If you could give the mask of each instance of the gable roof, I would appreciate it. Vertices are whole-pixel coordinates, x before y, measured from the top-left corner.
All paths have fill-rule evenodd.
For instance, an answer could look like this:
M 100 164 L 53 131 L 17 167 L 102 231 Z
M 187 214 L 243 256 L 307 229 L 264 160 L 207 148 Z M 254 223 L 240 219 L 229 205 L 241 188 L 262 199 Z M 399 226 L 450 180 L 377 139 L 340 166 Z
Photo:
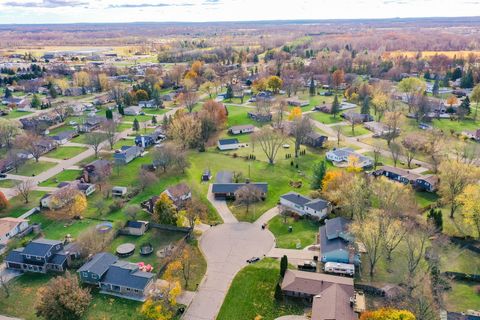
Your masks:
M 285 274 L 284 278 L 281 285 L 282 290 L 294 292 L 301 292 L 305 294 L 314 295 L 319 294 L 329 287 L 335 284 L 351 287 L 352 293 L 353 293 L 353 278 L 335 276 L 321 273 L 315 273 L 288 269 Z
M 317 320 L 342 319 L 346 320 L 355 319 L 358 317 L 350 303 L 350 299 L 355 295 L 353 286 L 341 285 L 335 283 L 314 297 L 312 308 L 312 319 Z
M 342 217 L 337 217 L 335 218 L 326 220 L 325 223 L 326 235 L 329 240 L 330 240 L 338 238 L 344 238 L 344 234 L 347 232 L 349 221 L 346 219 Z
M 246 185 L 252 185 L 258 188 L 261 192 L 266 193 L 268 190 L 268 183 L 262 182 L 258 182 L 260 183 L 248 183 L 250 184 L 244 183 L 214 183 L 212 186 L 212 192 L 215 193 L 235 193 L 237 190 Z
M 301 206 L 303 206 L 308 203 L 312 201 L 311 199 L 300 194 L 295 192 L 289 192 L 289 193 L 282 195 L 281 198 Z
M 28 255 L 41 256 L 45 256 L 54 246 L 62 244 L 62 241 L 43 239 L 45 238 L 41 238 L 41 239 L 32 240 L 29 244 L 26 245 L 23 251 L 23 254 Z
M 189 186 L 184 183 L 180 183 L 167 189 L 168 193 L 174 198 L 178 198 L 191 192 Z
M 104 279 L 100 282 L 107 283 L 116 285 L 135 289 L 144 290 L 145 288 L 154 276 L 153 273 L 138 271 L 138 265 L 124 261 L 119 260 L 110 266 L 105 274 Z
M 5 218 L 0 218 L 0 235 L 6 234 L 23 222 L 27 222 L 28 220 L 18 218 L 8 217 L 3 217 Z
M 78 272 L 82 272 L 85 271 L 93 273 L 102 276 L 108 269 L 112 264 L 119 260 L 117 257 L 109 253 L 102 252 L 95 255 L 91 260 L 86 263 L 80 268 L 79 267 Z
M 231 139 L 221 139 L 217 142 L 221 145 L 226 145 L 237 144 L 239 143 L 238 139 L 234 138 L 229 138 Z
M 238 126 L 233 126 L 228 130 L 233 131 L 249 129 L 253 129 L 256 128 L 252 125 L 236 125 Z
M 305 206 L 312 209 L 317 211 L 321 211 L 328 207 L 329 206 L 329 202 L 322 199 L 316 199 L 312 201 L 305 204 Z

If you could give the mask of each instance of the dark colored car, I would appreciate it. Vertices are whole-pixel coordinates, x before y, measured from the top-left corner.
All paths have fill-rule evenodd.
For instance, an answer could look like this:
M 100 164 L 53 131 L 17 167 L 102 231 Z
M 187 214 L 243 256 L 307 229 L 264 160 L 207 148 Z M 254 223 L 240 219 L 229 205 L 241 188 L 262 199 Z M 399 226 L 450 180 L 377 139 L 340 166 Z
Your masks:
M 247 263 L 254 263 L 259 261 L 261 259 L 258 257 L 253 257 L 249 259 L 248 258 Z

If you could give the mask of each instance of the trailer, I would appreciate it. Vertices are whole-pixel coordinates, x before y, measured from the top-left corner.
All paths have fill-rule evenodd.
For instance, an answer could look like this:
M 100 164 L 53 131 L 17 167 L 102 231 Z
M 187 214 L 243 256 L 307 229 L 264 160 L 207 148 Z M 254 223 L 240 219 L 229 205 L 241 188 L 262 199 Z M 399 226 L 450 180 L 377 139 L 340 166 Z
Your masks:
M 351 276 L 353 277 L 355 273 L 355 266 L 352 264 L 348 264 L 331 262 L 327 262 L 324 266 L 324 271 L 327 273 L 339 274 Z

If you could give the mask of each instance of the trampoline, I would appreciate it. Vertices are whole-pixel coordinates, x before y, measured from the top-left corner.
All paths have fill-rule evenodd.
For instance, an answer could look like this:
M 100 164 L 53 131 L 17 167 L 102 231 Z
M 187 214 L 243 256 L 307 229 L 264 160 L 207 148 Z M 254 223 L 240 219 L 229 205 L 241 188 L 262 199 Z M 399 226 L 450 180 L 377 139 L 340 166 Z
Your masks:
M 146 256 L 152 254 L 153 252 L 153 246 L 149 243 L 144 243 L 146 244 L 142 244 L 140 248 L 140 255 Z
M 116 250 L 117 255 L 121 257 L 126 257 L 130 256 L 134 253 L 135 249 L 135 245 L 131 243 L 125 243 L 120 245 L 119 245 Z
M 110 231 L 112 229 L 113 225 L 111 222 L 105 222 L 101 223 L 96 226 L 96 230 L 101 233 L 105 233 Z

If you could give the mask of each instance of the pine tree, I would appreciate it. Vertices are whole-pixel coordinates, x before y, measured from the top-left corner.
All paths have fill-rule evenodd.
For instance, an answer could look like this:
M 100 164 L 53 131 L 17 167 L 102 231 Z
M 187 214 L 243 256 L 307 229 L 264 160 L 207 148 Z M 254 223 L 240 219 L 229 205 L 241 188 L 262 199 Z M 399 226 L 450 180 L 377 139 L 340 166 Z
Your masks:
M 255 54 L 253 58 L 253 62 L 256 64 L 257 63 L 259 63 L 259 58 L 257 54 Z
M 312 77 L 311 79 L 309 88 L 309 92 L 310 96 L 315 96 L 316 91 L 314 79 Z
M 4 96 L 4 97 L 8 99 L 8 98 L 12 97 L 12 93 L 10 89 L 8 87 L 5 89 Z
M 314 165 L 313 172 L 313 180 L 311 185 L 311 189 L 317 190 L 321 190 L 322 188 L 322 182 L 326 173 L 326 165 L 325 160 L 321 160 L 323 161 L 318 162 Z
M 151 122 L 152 120 L 152 124 L 156 125 L 157 123 L 157 119 L 155 115 L 153 115 L 152 118 Z
M 430 80 L 431 76 L 430 71 L 428 70 L 424 73 L 424 77 L 426 80 Z
M 132 129 L 137 132 L 138 132 L 140 128 L 139 123 L 136 117 L 133 122 L 133 124 Z
M 108 109 L 106 111 L 106 118 L 109 120 L 113 120 L 113 114 L 112 110 Z
M 119 104 L 118 106 L 118 110 L 119 114 L 124 115 L 124 110 L 123 105 Z
M 336 118 L 336 116 L 340 111 L 340 105 L 338 99 L 338 97 L 339 96 L 335 95 L 332 105 L 331 109 L 331 113 L 332 113 L 334 118 Z
M 283 299 L 283 293 L 279 282 L 278 281 L 275 288 L 274 297 L 277 301 L 279 301 Z
M 439 90 L 439 81 L 437 77 L 436 76 L 435 81 L 432 89 L 432 93 L 434 96 L 438 96 Z
M 167 129 L 169 122 L 168 118 L 165 114 L 162 120 L 162 127 L 165 131 Z
M 6 197 L 3 192 L 0 191 L 0 211 L 5 209 L 9 206 L 9 202 L 7 198 Z
M 361 109 L 361 114 L 370 114 L 370 97 L 368 96 L 366 96 L 363 101 L 363 103 Z
M 286 255 L 283 255 L 280 262 L 280 276 L 283 278 L 285 274 L 288 267 L 288 259 Z
M 32 98 L 31 104 L 32 108 L 36 109 L 40 107 L 41 106 L 41 102 L 39 98 L 35 93 Z
M 473 88 L 474 83 L 473 74 L 472 70 L 470 69 L 467 73 L 462 76 L 461 81 L 461 87 L 464 88 Z
M 225 97 L 225 99 L 229 99 L 228 100 L 232 99 L 234 95 L 233 93 L 233 89 L 231 85 L 228 85 L 227 87 L 227 91 Z

